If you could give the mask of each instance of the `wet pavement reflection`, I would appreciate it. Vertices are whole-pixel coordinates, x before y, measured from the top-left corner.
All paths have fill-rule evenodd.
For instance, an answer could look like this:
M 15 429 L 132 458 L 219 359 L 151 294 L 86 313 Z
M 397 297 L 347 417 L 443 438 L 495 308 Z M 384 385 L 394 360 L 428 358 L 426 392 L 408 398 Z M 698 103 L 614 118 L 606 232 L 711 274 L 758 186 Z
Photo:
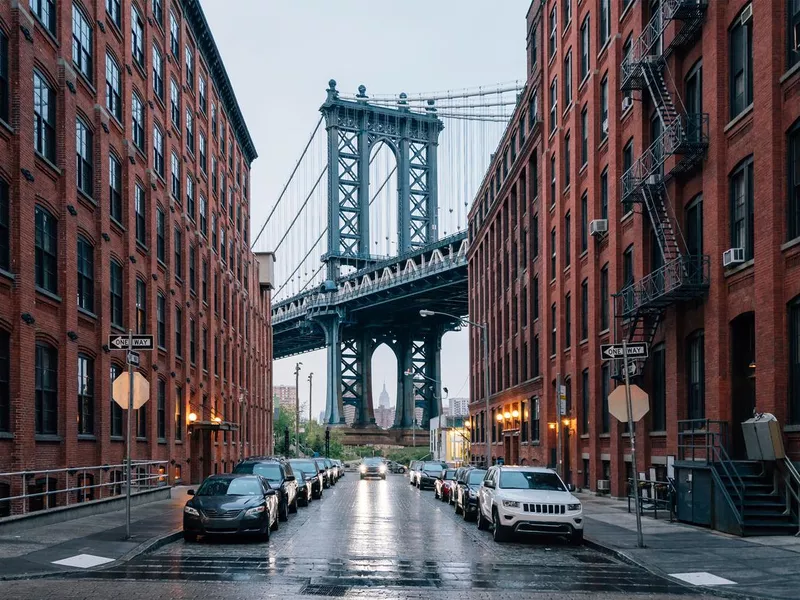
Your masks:
M 433 498 L 433 493 L 412 488 L 404 476 L 390 476 L 386 481 L 361 481 L 350 472 L 319 501 L 315 501 L 282 524 L 269 543 L 227 538 L 206 540 L 191 544 L 176 542 L 124 564 L 72 576 L 81 579 L 231 582 L 264 582 L 304 596 L 340 595 L 361 590 L 396 589 L 438 590 L 506 590 L 510 591 L 619 593 L 626 597 L 639 594 L 685 594 L 688 589 L 585 547 L 574 547 L 559 539 L 524 539 L 497 545 L 488 533 L 479 531 L 474 523 L 463 521 L 450 506 Z

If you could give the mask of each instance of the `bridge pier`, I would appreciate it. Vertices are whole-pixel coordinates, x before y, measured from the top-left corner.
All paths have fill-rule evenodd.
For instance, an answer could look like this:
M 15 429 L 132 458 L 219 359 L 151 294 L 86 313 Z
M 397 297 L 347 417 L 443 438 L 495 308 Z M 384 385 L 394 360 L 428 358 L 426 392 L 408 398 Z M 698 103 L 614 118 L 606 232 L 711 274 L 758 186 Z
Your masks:
M 315 320 L 319 323 L 325 333 L 327 363 L 327 373 L 325 423 L 329 425 L 339 425 L 344 424 L 344 416 L 342 395 L 341 352 L 341 329 L 342 319 L 338 311 L 315 316 Z

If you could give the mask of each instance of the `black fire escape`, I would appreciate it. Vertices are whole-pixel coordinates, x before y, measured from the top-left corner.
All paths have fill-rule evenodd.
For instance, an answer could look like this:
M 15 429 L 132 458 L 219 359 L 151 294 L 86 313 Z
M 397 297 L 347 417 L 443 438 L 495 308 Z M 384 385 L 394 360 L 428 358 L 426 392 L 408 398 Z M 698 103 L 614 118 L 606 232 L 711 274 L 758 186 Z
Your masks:
M 623 336 L 630 342 L 652 342 L 665 310 L 673 304 L 702 298 L 708 289 L 710 266 L 709 256 L 690 255 L 668 195 L 667 185 L 672 179 L 688 173 L 699 167 L 705 155 L 709 137 L 708 113 L 687 114 L 669 71 L 667 61 L 672 53 L 693 43 L 700 33 L 708 0 L 662 0 L 641 35 L 634 43 L 621 65 L 622 91 L 647 90 L 660 119 L 660 134 L 622 176 L 622 203 L 630 205 L 638 202 L 648 214 L 664 263 L 644 277 L 614 294 L 616 317 L 621 320 Z M 674 22 L 675 37 L 664 47 L 664 31 Z

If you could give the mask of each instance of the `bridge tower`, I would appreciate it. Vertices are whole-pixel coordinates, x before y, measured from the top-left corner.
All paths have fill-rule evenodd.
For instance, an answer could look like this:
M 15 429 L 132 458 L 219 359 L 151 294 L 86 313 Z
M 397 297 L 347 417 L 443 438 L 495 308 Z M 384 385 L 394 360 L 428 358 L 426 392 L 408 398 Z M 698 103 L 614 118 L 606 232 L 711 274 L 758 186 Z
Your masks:
M 397 163 L 397 246 L 399 255 L 407 254 L 438 240 L 437 156 L 438 138 L 443 125 L 431 100 L 423 113 L 411 111 L 403 93 L 396 108 L 370 104 L 363 84 L 354 100 L 340 99 L 335 80 L 330 80 L 326 100 L 320 109 L 324 117 L 328 140 L 328 249 L 322 259 L 326 265 L 326 278 L 322 292 L 334 292 L 343 267 L 358 270 L 375 263 L 376 257 L 370 255 L 370 192 L 369 169 L 371 152 L 379 143 L 385 143 L 394 155 Z M 439 413 L 439 356 L 442 332 L 428 333 L 419 339 L 409 331 L 384 332 L 350 321 L 345 311 L 338 308 L 319 311 L 312 317 L 325 332 L 328 374 L 325 419 L 328 424 L 344 424 L 344 404 L 355 406 L 355 427 L 367 427 L 375 424 L 371 391 L 371 359 L 379 339 L 389 337 L 398 360 L 398 390 L 395 428 L 411 427 L 415 406 L 423 407 L 423 425 Z

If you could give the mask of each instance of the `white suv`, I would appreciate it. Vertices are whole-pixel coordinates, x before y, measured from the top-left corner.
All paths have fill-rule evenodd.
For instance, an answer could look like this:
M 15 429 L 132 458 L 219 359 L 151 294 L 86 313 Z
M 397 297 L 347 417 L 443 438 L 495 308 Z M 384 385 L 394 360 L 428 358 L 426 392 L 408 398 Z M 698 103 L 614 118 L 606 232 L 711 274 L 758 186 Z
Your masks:
M 478 528 L 484 530 L 491 528 L 495 542 L 507 541 L 511 533 L 547 534 L 568 536 L 573 544 L 582 544 L 584 523 L 581 502 L 572 495 L 557 473 L 550 469 L 533 467 L 495 466 L 489 469 L 478 492 Z

